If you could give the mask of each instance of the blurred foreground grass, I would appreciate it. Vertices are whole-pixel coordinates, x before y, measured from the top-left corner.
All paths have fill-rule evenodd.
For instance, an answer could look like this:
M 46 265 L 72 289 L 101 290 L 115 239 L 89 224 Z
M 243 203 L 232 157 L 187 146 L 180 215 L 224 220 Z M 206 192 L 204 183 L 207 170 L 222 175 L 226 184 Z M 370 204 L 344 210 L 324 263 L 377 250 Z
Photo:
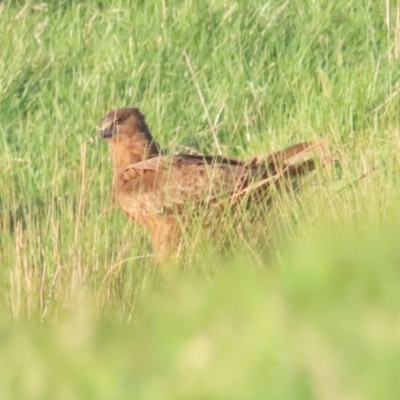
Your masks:
M 190 399 L 398 399 L 400 298 L 399 283 L 400 176 L 399 151 L 400 6 L 398 2 L 339 0 L 258 1 L 155 1 L 12 1 L 0 3 L 0 379 L 0 398 L 57 399 L 91 398 Z M 303 140 L 326 139 L 341 163 L 330 172 L 320 172 L 307 179 L 300 195 L 285 195 L 259 217 L 249 240 L 236 236 L 229 221 L 221 227 L 234 246 L 221 255 L 218 243 L 201 242 L 165 276 L 155 264 L 144 232 L 111 206 L 111 168 L 108 151 L 98 138 L 94 128 L 106 111 L 123 106 L 140 106 L 161 146 L 173 152 L 187 145 L 205 153 L 215 153 L 214 131 L 224 154 L 245 158 Z
M 96 311 L 96 294 L 86 287 L 74 308 L 55 323 L 14 322 L 8 317 L 3 318 L 0 327 L 0 394 L 2 398 L 70 398 L 213 399 L 312 399 L 343 399 L 396 399 L 400 394 L 398 375 L 400 364 L 399 322 L 400 294 L 398 289 L 400 256 L 396 236 L 399 226 L 395 225 L 378 234 L 369 235 L 360 241 L 356 236 L 338 231 L 320 238 L 299 242 L 295 248 L 286 248 L 286 254 L 279 263 L 262 270 L 249 258 L 239 255 L 222 264 L 211 282 L 177 275 L 161 284 L 153 282 L 140 299 L 138 307 L 140 316 L 130 323 L 122 322 L 111 313 L 99 318 Z

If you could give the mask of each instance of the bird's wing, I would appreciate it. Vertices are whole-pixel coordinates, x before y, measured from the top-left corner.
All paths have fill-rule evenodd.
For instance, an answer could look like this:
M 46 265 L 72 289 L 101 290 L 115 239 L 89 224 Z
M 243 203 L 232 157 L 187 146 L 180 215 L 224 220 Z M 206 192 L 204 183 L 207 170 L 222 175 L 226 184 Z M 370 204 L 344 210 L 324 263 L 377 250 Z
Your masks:
M 150 158 L 127 167 L 121 177 L 122 181 L 117 197 L 123 208 L 128 214 L 172 214 L 183 210 L 185 206 L 189 205 L 193 206 L 215 202 L 224 197 L 228 197 L 236 191 L 242 189 L 252 171 L 251 166 L 236 160 L 219 157 L 208 157 L 185 155 L 177 155 L 175 156 L 163 156 Z

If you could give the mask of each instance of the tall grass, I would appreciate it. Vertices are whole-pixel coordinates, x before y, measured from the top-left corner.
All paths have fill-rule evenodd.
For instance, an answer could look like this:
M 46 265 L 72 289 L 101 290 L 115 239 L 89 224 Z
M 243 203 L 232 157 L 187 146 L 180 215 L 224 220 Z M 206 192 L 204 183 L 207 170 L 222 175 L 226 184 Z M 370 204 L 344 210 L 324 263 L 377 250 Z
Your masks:
M 320 0 L 277 1 L 137 1 L 121 0 L 59 1 L 46 2 L 12 1 L 0 3 L 0 291 L 0 398 L 139 398 L 148 399 L 373 398 L 398 399 L 399 340 L 398 247 L 400 189 L 399 184 L 400 3 L 393 1 Z M 218 244 L 199 240 L 166 276 L 155 263 L 146 233 L 111 205 L 111 165 L 107 148 L 97 136 L 96 125 L 107 111 L 124 106 L 140 106 L 156 139 L 168 151 L 178 151 L 186 146 L 205 153 L 221 153 L 244 158 L 304 140 L 326 139 L 340 163 L 330 171 L 319 171 L 304 182 L 302 193 L 282 195 L 272 207 L 262 213 L 249 238 L 237 237 L 229 220 L 220 227 L 234 246 L 222 255 Z

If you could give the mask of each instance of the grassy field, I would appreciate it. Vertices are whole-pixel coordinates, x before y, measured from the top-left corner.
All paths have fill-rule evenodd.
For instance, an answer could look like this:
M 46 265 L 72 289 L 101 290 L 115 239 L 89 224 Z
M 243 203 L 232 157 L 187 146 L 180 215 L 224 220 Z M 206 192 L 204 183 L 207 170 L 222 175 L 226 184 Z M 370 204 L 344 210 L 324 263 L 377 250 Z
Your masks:
M 400 1 L 353 0 L 239 1 L 150 0 L 10 1 L 0 3 L 0 398 L 32 399 L 399 399 L 400 341 L 400 161 L 399 106 L 400 84 Z M 96 133 L 96 125 L 108 110 L 126 106 L 140 106 L 156 139 L 168 151 L 178 151 L 187 146 L 212 155 L 220 147 L 223 153 L 240 158 L 271 151 L 303 140 L 326 139 L 340 163 L 330 171 L 321 171 L 306 179 L 302 193 L 282 196 L 262 217 L 251 238 L 235 237 L 228 221 L 224 229 L 233 244 L 222 254 L 218 243 L 198 242 L 189 255 L 166 272 L 155 263 L 145 231 L 128 220 L 111 202 L 111 164 L 107 147 Z

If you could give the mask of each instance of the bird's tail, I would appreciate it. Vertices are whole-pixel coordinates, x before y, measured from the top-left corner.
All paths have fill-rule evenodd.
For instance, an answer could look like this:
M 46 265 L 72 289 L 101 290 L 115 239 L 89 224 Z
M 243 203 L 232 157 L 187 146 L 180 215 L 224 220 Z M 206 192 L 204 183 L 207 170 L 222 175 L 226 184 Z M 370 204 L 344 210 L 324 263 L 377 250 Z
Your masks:
M 316 169 L 318 165 L 328 167 L 335 161 L 329 154 L 327 143 L 324 141 L 316 141 L 312 142 L 304 142 L 293 145 L 285 149 L 265 155 L 257 156 L 248 160 L 248 164 L 259 168 L 262 176 L 259 180 L 253 182 L 244 188 L 233 193 L 230 197 L 230 201 L 234 201 L 240 197 L 259 188 L 265 188 L 274 185 L 280 187 L 285 187 L 292 186 L 290 182 L 299 177 L 303 176 Z
M 293 145 L 283 150 L 275 152 L 269 154 L 264 161 L 260 161 L 267 167 L 268 175 L 274 175 L 290 177 L 298 177 L 306 174 L 316 169 L 318 165 L 325 166 L 332 163 L 332 157 L 329 156 L 327 143 L 323 141 L 316 141 L 312 142 L 304 142 Z

